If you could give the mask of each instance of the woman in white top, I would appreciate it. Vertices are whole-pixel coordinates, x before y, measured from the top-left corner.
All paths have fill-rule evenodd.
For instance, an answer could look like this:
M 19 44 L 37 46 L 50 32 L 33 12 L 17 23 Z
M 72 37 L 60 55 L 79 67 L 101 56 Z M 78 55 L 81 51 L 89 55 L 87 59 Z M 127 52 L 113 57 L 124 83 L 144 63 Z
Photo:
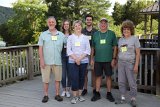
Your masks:
M 73 93 L 73 97 L 71 101 L 72 104 L 75 104 L 78 100 L 82 102 L 82 101 L 86 101 L 85 100 L 81 95 L 84 84 L 85 73 L 86 71 L 87 65 L 89 62 L 88 55 L 90 55 L 90 45 L 88 37 L 84 35 L 81 33 L 82 29 L 82 22 L 80 20 L 76 20 L 73 24 L 74 32 L 71 36 L 70 35 L 67 41 L 67 53 L 69 57 L 69 71 L 71 75 L 71 86 Z

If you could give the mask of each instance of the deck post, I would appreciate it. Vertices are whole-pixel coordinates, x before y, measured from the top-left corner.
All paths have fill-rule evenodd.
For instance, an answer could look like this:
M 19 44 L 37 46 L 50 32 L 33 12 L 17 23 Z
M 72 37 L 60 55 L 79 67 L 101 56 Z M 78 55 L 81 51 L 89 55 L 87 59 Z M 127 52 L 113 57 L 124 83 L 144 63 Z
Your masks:
M 160 0 L 158 2 L 159 5 L 157 6 L 159 7 L 158 10 L 159 11 L 158 14 L 158 48 L 160 48 Z
M 157 64 L 156 77 L 156 95 L 160 95 L 160 50 L 158 50 L 157 53 Z
M 28 79 L 31 80 L 33 79 L 34 72 L 33 74 L 34 71 L 34 69 L 33 60 L 34 60 L 33 55 L 33 47 L 31 46 L 29 46 L 28 53 Z
M 144 28 L 144 33 L 146 39 L 147 29 L 147 15 L 145 13 L 144 17 L 145 19 Z

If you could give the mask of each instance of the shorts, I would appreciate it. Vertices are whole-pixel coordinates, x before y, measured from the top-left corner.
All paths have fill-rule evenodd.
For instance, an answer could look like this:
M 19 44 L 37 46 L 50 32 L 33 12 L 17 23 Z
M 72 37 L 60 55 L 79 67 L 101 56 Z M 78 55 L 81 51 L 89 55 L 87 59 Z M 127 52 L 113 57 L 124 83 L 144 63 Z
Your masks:
M 45 83 L 49 83 L 50 81 L 50 75 L 51 71 L 52 71 L 54 78 L 55 81 L 61 81 L 62 79 L 62 66 L 60 65 L 47 65 L 46 64 L 45 69 L 42 69 L 41 67 L 42 81 Z
M 97 76 L 102 76 L 103 74 L 103 70 L 105 74 L 107 76 L 112 76 L 113 73 L 112 72 L 111 62 L 95 62 L 94 67 L 96 77 Z

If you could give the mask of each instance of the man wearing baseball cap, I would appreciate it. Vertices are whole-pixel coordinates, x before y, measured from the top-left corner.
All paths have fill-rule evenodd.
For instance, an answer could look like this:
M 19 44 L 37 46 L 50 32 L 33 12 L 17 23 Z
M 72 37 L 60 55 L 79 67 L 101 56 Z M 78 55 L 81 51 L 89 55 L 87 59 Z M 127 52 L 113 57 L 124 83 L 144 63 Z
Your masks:
M 107 92 L 106 97 L 110 102 L 114 102 L 115 100 L 113 96 L 112 95 L 111 90 L 111 86 L 112 78 L 111 80 L 112 72 L 112 67 L 114 67 L 116 63 L 117 53 L 117 40 L 116 36 L 114 32 L 108 29 L 108 20 L 106 18 L 102 18 L 99 23 L 99 28 L 100 30 L 95 33 L 94 34 L 92 38 L 92 42 L 91 59 L 91 65 L 95 64 L 94 65 L 95 72 L 96 78 L 96 92 L 91 99 L 91 101 L 96 101 L 100 99 L 101 99 L 100 90 L 101 81 L 103 73 L 104 71 L 106 78 Z

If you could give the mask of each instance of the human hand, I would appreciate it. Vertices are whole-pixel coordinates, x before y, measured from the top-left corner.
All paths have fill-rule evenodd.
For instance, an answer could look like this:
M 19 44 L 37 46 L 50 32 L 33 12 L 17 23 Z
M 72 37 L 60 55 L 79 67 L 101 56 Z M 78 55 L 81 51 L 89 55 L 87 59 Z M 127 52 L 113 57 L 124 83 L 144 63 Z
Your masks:
M 45 69 L 45 65 L 44 60 L 40 60 L 40 67 L 43 69 Z
M 78 57 L 75 61 L 77 65 L 81 65 L 80 64 L 81 61 Z
M 112 59 L 111 64 L 112 67 L 114 68 L 115 67 L 117 63 L 116 59 Z
M 139 66 L 135 65 L 133 70 L 135 71 L 133 72 L 137 74 L 138 72 L 138 67 Z

